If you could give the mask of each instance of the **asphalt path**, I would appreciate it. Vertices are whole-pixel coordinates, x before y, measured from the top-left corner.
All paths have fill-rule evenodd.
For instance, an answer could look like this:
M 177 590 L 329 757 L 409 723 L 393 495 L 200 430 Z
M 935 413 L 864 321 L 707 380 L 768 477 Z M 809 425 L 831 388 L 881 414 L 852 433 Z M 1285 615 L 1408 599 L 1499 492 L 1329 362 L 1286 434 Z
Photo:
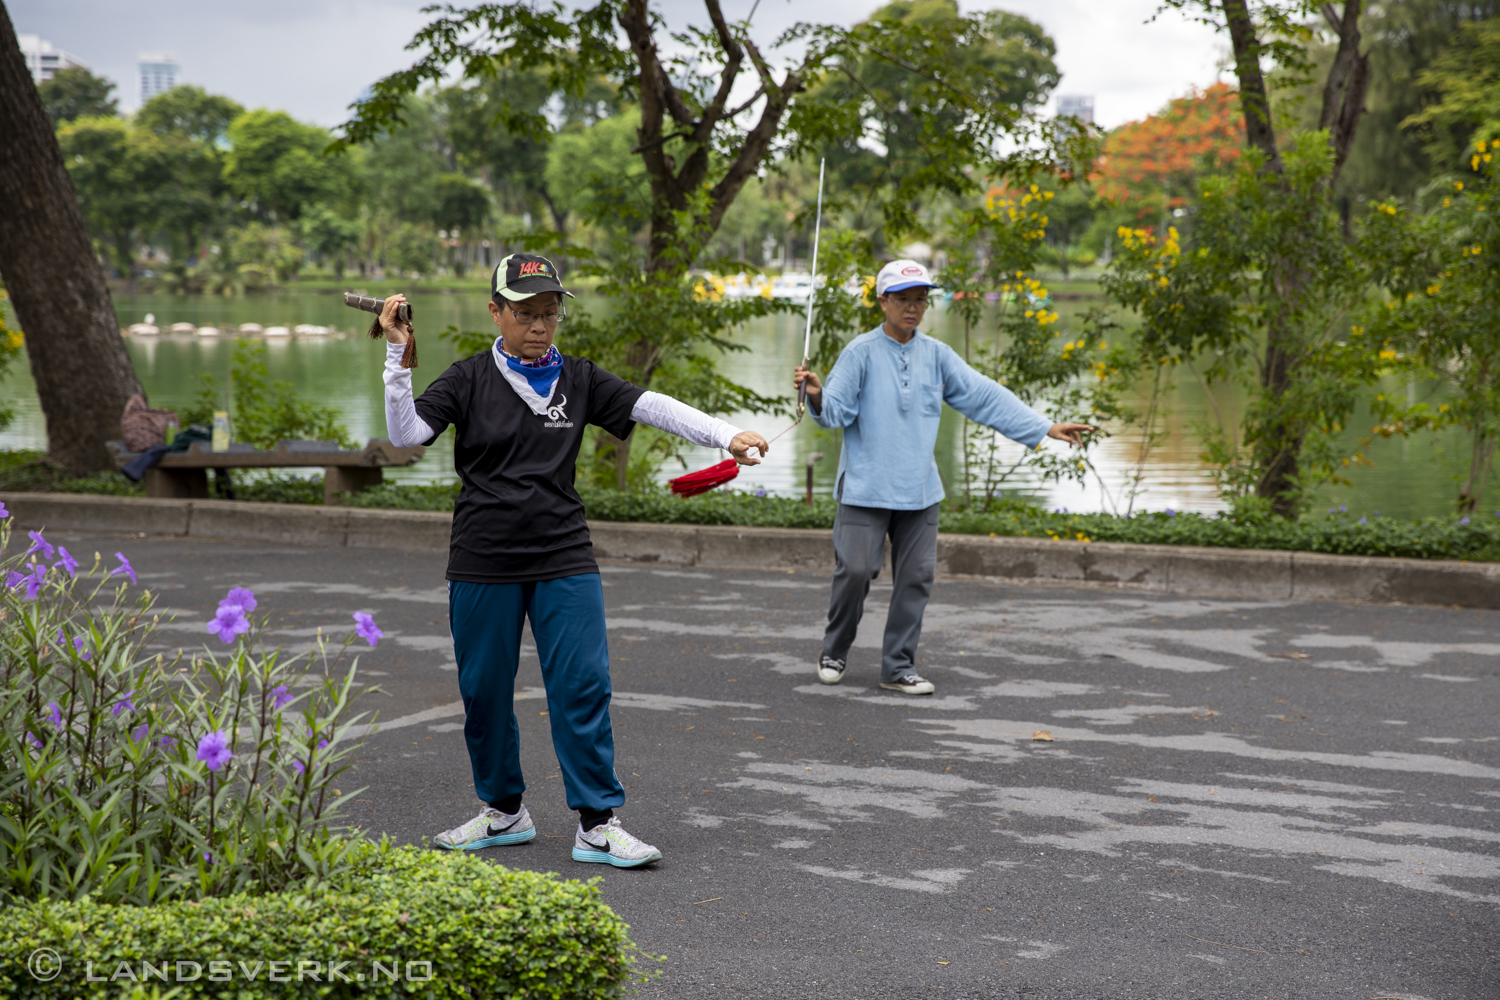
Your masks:
M 571 861 L 573 828 L 552 749 L 534 648 L 523 655 L 517 710 L 537 840 L 482 853 L 505 866 L 595 878 L 644 951 L 666 957 L 644 997 L 1057 998 L 1377 998 L 1495 1000 L 1500 993 L 1500 733 L 1500 612 L 1297 601 L 1257 601 L 940 580 L 929 608 L 918 667 L 938 692 L 919 699 L 878 690 L 879 639 L 889 592 L 877 581 L 844 684 L 826 688 L 812 672 L 826 612 L 827 578 L 800 573 L 605 565 L 618 767 L 630 800 L 620 814 L 627 828 L 664 851 L 652 869 L 618 870 Z M 363 699 L 382 724 L 357 755 L 352 821 L 416 844 L 476 812 L 447 627 L 443 556 L 137 537 L 59 536 L 74 553 L 123 549 L 175 618 L 166 644 L 210 642 L 203 624 L 229 586 L 251 586 L 271 620 L 271 640 L 304 651 L 319 628 L 342 635 L 354 611 L 371 611 L 388 638 L 359 656 L 362 673 L 382 690 Z

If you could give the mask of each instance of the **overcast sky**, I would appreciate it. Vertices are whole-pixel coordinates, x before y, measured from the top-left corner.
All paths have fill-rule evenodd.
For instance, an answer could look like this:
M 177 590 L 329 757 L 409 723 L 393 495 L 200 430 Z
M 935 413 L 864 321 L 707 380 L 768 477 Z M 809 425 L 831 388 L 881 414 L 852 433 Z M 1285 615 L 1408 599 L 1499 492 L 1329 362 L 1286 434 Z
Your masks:
M 347 105 L 372 81 L 411 62 L 403 48 L 424 22 L 421 0 L 135 0 L 4 0 L 17 32 L 37 34 L 115 82 L 123 110 L 139 106 L 138 56 L 145 51 L 173 52 L 182 66 L 181 82 L 197 84 L 248 106 L 286 110 L 301 119 L 333 127 L 347 118 Z M 1097 122 L 1110 127 L 1143 117 L 1193 87 L 1213 83 L 1226 40 L 1170 11 L 1148 24 L 1159 0 L 960 0 L 964 11 L 1001 7 L 1038 21 L 1057 42 L 1062 81 L 1057 93 L 1095 96 Z M 883 0 L 762 0 L 754 18 L 758 36 L 768 39 L 797 20 L 850 24 L 882 5 Z M 707 21 L 700 0 L 653 0 L 674 26 Z M 727 17 L 745 17 L 754 0 L 722 0 Z

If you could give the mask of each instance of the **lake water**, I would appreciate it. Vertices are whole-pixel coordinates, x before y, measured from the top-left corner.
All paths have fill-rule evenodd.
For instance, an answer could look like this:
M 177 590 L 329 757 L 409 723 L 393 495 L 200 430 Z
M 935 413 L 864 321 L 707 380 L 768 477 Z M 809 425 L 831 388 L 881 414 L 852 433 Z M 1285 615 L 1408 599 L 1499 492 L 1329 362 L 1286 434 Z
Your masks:
M 337 293 L 296 290 L 230 298 L 116 293 L 114 301 L 122 327 L 139 322 L 150 312 L 161 329 L 178 322 L 234 328 L 246 322 L 274 325 L 318 324 L 338 329 L 331 335 L 266 339 L 271 378 L 292 382 L 307 398 L 339 409 L 354 438 L 385 437 L 381 373 L 384 349 L 364 336 L 370 317 L 346 307 Z M 1462 437 L 1451 433 L 1405 441 L 1378 441 L 1366 452 L 1373 465 L 1350 470 L 1353 487 L 1326 489 L 1326 505 L 1346 504 L 1351 512 L 1419 516 L 1449 512 L 1465 457 Z M 1210 400 L 1190 374 L 1181 371 L 1171 389 L 1165 436 L 1145 458 L 1143 488 L 1135 509 L 1215 510 L 1222 506 L 1198 459 L 1200 441 L 1192 426 L 1210 414 Z M 199 372 L 227 375 L 236 338 L 162 334 L 126 338 L 129 352 L 153 405 L 171 408 L 186 406 L 197 395 Z M 1126 478 L 1140 460 L 1140 431 L 1127 427 L 1095 449 L 1093 461 L 1101 477 L 1082 484 L 1017 480 L 1015 486 L 1052 506 L 1078 511 L 1121 509 Z M 790 372 L 802 352 L 802 320 L 789 315 L 757 321 L 740 331 L 739 339 L 752 350 L 728 355 L 723 363 L 734 379 L 765 395 L 790 394 Z M 816 490 L 832 490 L 839 439 L 807 420 L 776 443 L 765 465 L 742 471 L 735 487 L 786 495 L 801 495 L 807 454 L 821 451 L 826 457 L 814 466 Z M 455 359 L 452 347 L 435 335 L 451 324 L 465 330 L 492 329 L 484 294 L 410 293 L 418 324 L 421 364 L 413 376 L 418 393 Z M 23 358 L 0 388 L 17 405 L 18 419 L 0 435 L 0 448 L 45 448 L 45 429 L 30 376 Z M 945 408 L 938 444 L 938 464 L 950 495 L 960 490 L 963 477 L 962 419 Z M 453 481 L 451 431 L 416 466 L 386 472 L 393 482 Z M 962 332 L 943 309 L 935 309 L 926 330 L 961 350 Z M 789 425 L 789 418 L 739 414 L 728 419 L 772 437 Z M 1064 300 L 1058 306 L 1065 338 L 1086 303 Z M 723 457 L 710 449 L 691 448 L 688 467 L 698 469 Z M 1222 397 L 1219 406 L 1236 411 L 1238 400 Z M 1352 423 L 1362 432 L 1370 421 L 1362 415 Z M 557 342 L 567 351 L 565 322 Z M 1404 384 L 1383 387 L 1405 395 Z M 1008 454 L 1019 455 L 1019 446 L 1007 444 Z M 1061 443 L 1048 441 L 1045 446 L 1064 451 Z M 663 480 L 683 470 L 665 469 Z M 600 309 L 601 299 L 583 302 Z M 1500 490 L 1490 497 L 1500 507 Z

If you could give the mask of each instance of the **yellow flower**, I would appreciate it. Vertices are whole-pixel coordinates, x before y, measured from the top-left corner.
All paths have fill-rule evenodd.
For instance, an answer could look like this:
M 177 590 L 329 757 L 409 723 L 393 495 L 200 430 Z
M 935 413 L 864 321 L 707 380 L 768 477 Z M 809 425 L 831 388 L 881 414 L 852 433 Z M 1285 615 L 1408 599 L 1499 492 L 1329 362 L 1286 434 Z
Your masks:
M 1454 183 L 1455 190 L 1460 191 L 1464 190 L 1464 185 L 1462 181 Z
M 1441 283 L 1435 283 L 1428 286 L 1425 293 L 1430 296 L 1436 296 L 1440 291 L 1441 287 Z
M 1379 358 L 1382 360 L 1394 360 L 1397 356 L 1397 352 L 1394 350 L 1387 349 L 1379 351 Z

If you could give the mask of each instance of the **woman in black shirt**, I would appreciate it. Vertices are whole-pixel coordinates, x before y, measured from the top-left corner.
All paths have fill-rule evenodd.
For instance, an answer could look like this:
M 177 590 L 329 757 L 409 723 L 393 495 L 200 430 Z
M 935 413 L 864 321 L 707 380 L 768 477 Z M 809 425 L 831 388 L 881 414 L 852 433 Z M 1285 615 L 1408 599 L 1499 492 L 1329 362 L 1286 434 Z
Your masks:
M 466 713 L 465 732 L 477 795 L 484 804 L 477 817 L 435 838 L 440 847 L 469 850 L 531 840 L 536 831 L 524 805 L 517 725 L 512 706 L 523 624 L 529 618 L 540 656 L 554 746 L 562 769 L 568 805 L 581 814 L 572 854 L 575 860 L 632 867 L 660 860 L 661 852 L 626 832 L 612 812 L 624 803 L 624 791 L 614 770 L 607 645 L 601 583 L 573 473 L 585 426 L 592 424 L 623 440 L 638 421 L 729 452 L 743 465 L 757 465 L 769 447 L 762 435 L 741 430 L 669 397 L 641 389 L 584 359 L 561 354 L 553 344 L 566 294 L 550 261 L 534 254 L 512 254 L 500 262 L 493 275 L 490 313 L 500 332 L 491 350 L 456 362 L 413 401 L 409 371 L 399 365 L 412 329 L 394 316 L 404 295 L 388 297 L 380 322 L 387 335 L 386 406 L 389 436 L 395 445 L 431 444 L 448 425 L 455 427 L 455 466 L 463 485 L 455 505 L 448 571 L 451 628 Z

